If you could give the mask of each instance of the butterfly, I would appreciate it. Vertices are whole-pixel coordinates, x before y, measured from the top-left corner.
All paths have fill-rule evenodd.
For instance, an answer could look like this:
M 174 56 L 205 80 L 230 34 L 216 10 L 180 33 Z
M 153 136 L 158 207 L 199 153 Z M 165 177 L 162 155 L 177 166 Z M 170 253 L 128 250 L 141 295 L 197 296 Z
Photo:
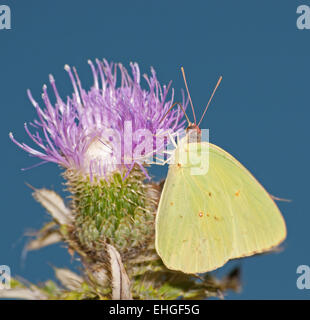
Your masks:
M 192 124 L 187 117 L 189 124 L 186 136 L 179 141 L 174 152 L 174 161 L 169 166 L 168 174 L 161 195 L 156 217 L 155 232 L 156 236 L 155 241 L 156 251 L 168 269 L 181 271 L 188 274 L 209 272 L 223 266 L 228 260 L 248 256 L 267 251 L 281 243 L 286 237 L 286 225 L 281 213 L 271 196 L 246 168 L 230 154 L 216 145 L 200 140 L 201 132 L 199 126 L 204 115 L 222 78 L 219 79 L 201 119 L 197 125 L 193 106 L 186 81 L 184 70 L 182 67 L 183 76 L 195 120 Z M 207 149 L 208 155 L 208 164 L 207 169 L 198 174 L 192 172 L 198 166 L 188 161 L 189 157 L 202 152 Z M 194 132 L 194 136 L 199 138 L 193 142 L 190 132 Z

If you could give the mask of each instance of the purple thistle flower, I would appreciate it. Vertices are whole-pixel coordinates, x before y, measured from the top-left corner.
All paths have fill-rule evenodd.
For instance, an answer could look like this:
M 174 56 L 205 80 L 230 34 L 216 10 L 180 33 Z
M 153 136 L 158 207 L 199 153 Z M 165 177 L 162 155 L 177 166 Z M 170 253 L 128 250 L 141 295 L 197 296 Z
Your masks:
M 25 129 L 28 135 L 41 150 L 36 150 L 24 143 L 18 142 L 10 132 L 10 139 L 21 148 L 30 154 L 43 160 L 40 164 L 47 162 L 54 162 L 68 169 L 74 169 L 84 174 L 101 177 L 123 168 L 127 168 L 127 176 L 135 164 L 139 165 L 144 172 L 143 162 L 164 150 L 164 139 L 156 139 L 159 132 L 164 133 L 168 131 L 176 133 L 183 128 L 184 124 L 182 111 L 178 109 L 171 110 L 165 118 L 164 117 L 173 103 L 174 93 L 173 88 L 170 100 L 168 95 L 171 82 L 166 86 L 161 86 L 157 79 L 155 71 L 151 68 L 151 76 L 144 75 L 149 90 L 142 89 L 140 82 L 140 71 L 137 63 L 130 63 L 132 76 L 128 72 L 121 64 L 109 64 L 106 60 L 100 61 L 96 59 L 96 65 L 89 61 L 95 83 L 88 92 L 83 88 L 75 68 L 65 67 L 73 85 L 74 93 L 64 101 L 58 93 L 54 78 L 50 74 L 49 79 L 57 101 L 53 106 L 47 93 L 47 88 L 44 84 L 42 98 L 46 108 L 42 109 L 32 96 L 29 89 L 27 92 L 30 100 L 36 109 L 38 117 L 34 122 L 29 124 L 38 131 L 32 133 L 25 122 Z M 139 157 L 132 151 L 127 155 L 126 149 L 136 150 L 143 139 L 138 138 L 132 139 L 130 132 L 138 132 L 143 129 L 152 134 L 153 143 L 151 154 L 143 150 Z M 184 96 L 182 92 L 184 106 Z

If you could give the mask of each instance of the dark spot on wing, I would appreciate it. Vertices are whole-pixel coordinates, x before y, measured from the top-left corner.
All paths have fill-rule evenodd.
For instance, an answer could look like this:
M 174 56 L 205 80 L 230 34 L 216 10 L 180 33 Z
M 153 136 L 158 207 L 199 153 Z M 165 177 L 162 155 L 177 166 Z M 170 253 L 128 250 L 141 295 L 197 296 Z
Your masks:
M 210 192 L 208 193 L 209 197 L 212 197 L 212 193 Z
M 235 194 L 235 196 L 239 196 L 240 194 L 240 190 L 238 190 Z

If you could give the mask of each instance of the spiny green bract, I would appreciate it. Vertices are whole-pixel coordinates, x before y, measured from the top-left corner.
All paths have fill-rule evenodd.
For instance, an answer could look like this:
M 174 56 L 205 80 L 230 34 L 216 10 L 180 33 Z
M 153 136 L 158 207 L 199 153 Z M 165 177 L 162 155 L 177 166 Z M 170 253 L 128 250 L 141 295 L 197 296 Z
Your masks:
M 125 180 L 120 173 L 116 173 L 106 180 L 93 178 L 93 181 L 71 172 L 66 172 L 65 176 L 68 180 L 68 189 L 72 195 L 72 200 L 71 204 L 75 217 L 75 233 L 81 244 L 90 250 L 98 250 L 98 240 L 109 243 L 116 247 L 123 257 L 130 255 L 130 258 L 134 258 L 136 254 L 141 254 L 141 249 L 147 249 L 154 236 L 154 223 L 156 207 L 156 200 L 152 195 L 150 191 L 151 187 L 143 183 L 142 173 L 135 169 Z

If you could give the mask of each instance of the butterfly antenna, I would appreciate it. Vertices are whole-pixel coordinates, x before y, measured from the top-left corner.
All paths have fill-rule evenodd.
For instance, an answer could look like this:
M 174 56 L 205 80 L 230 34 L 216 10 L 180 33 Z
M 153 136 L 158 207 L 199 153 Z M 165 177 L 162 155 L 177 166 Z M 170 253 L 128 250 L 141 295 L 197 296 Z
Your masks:
M 184 81 L 186 88 L 189 98 L 193 114 L 194 118 L 194 123 L 196 126 L 196 117 L 194 108 L 191 97 L 189 91 L 186 79 L 185 72 L 183 67 L 181 67 L 181 69 Z
M 182 105 L 180 104 L 182 103 L 176 102 L 169 108 L 169 109 L 160 121 L 159 124 L 163 123 L 162 122 L 173 108 L 176 104 L 177 105 L 180 107 L 184 114 L 189 125 L 191 124 L 189 119 Z
M 221 75 L 217 83 L 209 100 L 207 105 L 201 118 L 198 124 L 198 128 L 201 123 L 211 102 L 215 93 L 221 82 L 223 77 Z

